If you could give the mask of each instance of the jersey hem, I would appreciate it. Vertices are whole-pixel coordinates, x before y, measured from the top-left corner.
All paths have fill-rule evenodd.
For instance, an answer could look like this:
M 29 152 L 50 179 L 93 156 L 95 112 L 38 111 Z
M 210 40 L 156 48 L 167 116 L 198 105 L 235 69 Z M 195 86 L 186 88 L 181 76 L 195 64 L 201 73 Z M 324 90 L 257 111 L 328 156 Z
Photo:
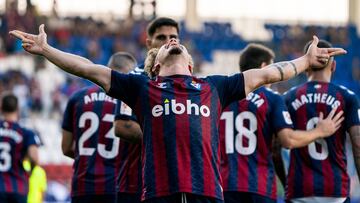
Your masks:
M 262 196 L 270 198 L 274 200 L 278 199 L 277 198 L 277 196 L 276 195 L 272 196 L 267 195 L 266 192 L 260 191 L 254 191 L 246 189 L 224 189 L 223 193 L 224 192 L 244 192 L 257 194 Z M 276 190 L 275 193 L 277 193 Z
M 148 199 L 161 197 L 168 196 L 179 193 L 186 193 L 193 194 L 201 196 L 210 197 L 208 198 L 213 198 L 221 200 L 223 200 L 223 196 L 219 196 L 215 195 L 205 194 L 202 192 L 197 192 L 190 189 L 183 189 L 181 190 L 172 192 L 168 191 L 161 191 L 154 193 L 156 192 L 151 192 L 143 193 L 141 197 L 141 201 L 148 200 Z

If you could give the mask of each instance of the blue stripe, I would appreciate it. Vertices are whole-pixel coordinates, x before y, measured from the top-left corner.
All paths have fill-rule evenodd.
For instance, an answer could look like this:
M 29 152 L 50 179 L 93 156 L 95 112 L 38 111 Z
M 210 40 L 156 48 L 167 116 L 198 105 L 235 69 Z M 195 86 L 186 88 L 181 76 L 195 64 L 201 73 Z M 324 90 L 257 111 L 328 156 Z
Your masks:
M 161 174 L 164 175 L 168 175 L 168 183 L 169 191 L 178 191 L 179 187 L 178 183 L 179 181 L 178 172 L 177 164 L 178 158 L 176 150 L 177 150 L 176 141 L 176 136 L 183 136 L 181 135 L 176 135 L 176 130 L 174 133 L 173 131 L 176 127 L 176 114 L 172 113 L 168 115 L 163 115 L 162 117 L 163 127 L 162 132 L 163 140 L 165 147 L 165 152 L 166 162 L 168 174 Z M 171 113 L 171 100 L 175 99 L 174 95 L 175 93 L 174 87 L 171 83 L 171 88 L 167 88 L 162 91 L 161 98 L 161 105 L 168 98 L 170 111 Z
M 239 172 L 238 165 L 239 160 L 240 156 L 237 152 L 235 148 L 234 151 L 234 153 L 230 154 L 226 154 L 226 155 L 228 158 L 229 175 L 228 180 L 228 187 L 230 190 L 235 189 L 235 191 L 238 187 L 239 174 L 237 173 Z M 229 110 L 234 113 L 234 118 L 232 122 L 233 122 L 234 130 L 233 128 L 234 135 L 233 133 L 234 139 L 233 137 L 234 141 L 233 143 L 235 147 L 235 138 L 237 133 L 235 125 L 235 120 L 236 116 L 239 114 L 239 102 L 237 101 L 232 103 L 231 103 L 229 107 Z M 227 146 L 223 146 L 221 147 L 225 147 Z
M 151 115 L 152 115 L 150 111 L 151 108 L 150 103 L 150 97 L 149 82 L 146 83 L 148 84 L 144 86 L 144 98 L 141 99 L 142 105 L 139 107 L 143 109 L 142 110 L 137 112 L 144 112 L 143 115 L 150 115 L 142 118 L 144 125 L 142 129 L 144 130 L 143 137 L 144 150 L 145 150 L 143 154 L 145 155 L 144 180 L 145 186 L 144 184 L 144 189 L 148 192 L 155 192 L 156 184 L 155 178 L 154 163 L 153 149 L 152 138 L 152 130 Z M 140 118 L 141 118 L 141 115 L 136 115 Z
M 204 192 L 204 170 L 203 166 L 204 166 L 203 158 L 204 154 L 202 146 L 203 146 L 202 141 L 203 143 L 202 136 L 203 136 L 202 131 L 201 118 L 201 114 L 197 116 L 192 113 L 189 117 L 189 132 L 190 140 L 191 172 L 191 176 L 192 190 L 200 193 Z M 192 103 L 201 104 L 201 99 L 199 94 L 190 93 L 192 97 L 188 96 Z M 191 80 L 187 80 L 187 83 L 191 83 Z M 189 86 L 188 89 L 192 89 Z M 187 90 L 190 91 L 192 90 Z
M 313 159 L 309 154 L 309 159 L 311 160 L 311 164 L 310 168 L 312 169 L 313 177 L 313 190 L 314 188 L 313 194 L 322 195 L 324 194 L 324 189 L 323 191 L 324 185 L 324 177 L 322 176 L 323 172 L 322 165 L 322 161 Z M 317 103 L 306 104 L 307 117 L 307 121 L 308 121 L 312 118 L 318 115 L 317 112 Z M 314 88 L 314 84 L 309 84 L 307 87 L 306 93 L 318 93 L 318 91 Z M 307 150 L 309 149 L 307 145 Z
M 248 180 L 249 190 L 254 191 L 258 191 L 258 175 L 257 171 L 258 167 L 258 150 L 255 150 L 253 153 L 247 156 L 248 158 L 248 166 L 249 178 Z M 255 116 L 257 112 L 257 108 L 256 106 L 251 104 L 251 102 L 248 102 L 247 106 L 247 110 L 255 114 Z M 258 147 L 258 143 L 256 143 L 256 148 Z M 248 126 L 244 126 L 245 128 L 249 128 Z M 257 140 L 259 139 L 257 135 Z M 242 142 L 242 140 L 239 141 Z M 261 129 L 256 129 L 259 130 Z
M 217 127 L 216 128 L 216 124 L 218 124 L 220 116 L 218 113 L 218 108 L 222 108 L 218 105 L 220 105 L 219 95 L 215 93 L 216 88 L 212 86 L 211 97 L 211 110 L 212 115 L 210 116 L 211 120 L 211 135 L 213 158 L 212 167 L 215 171 L 214 170 L 216 180 L 215 183 L 215 193 L 217 197 L 223 197 L 223 192 L 221 188 L 221 185 L 219 181 L 221 179 L 219 169 L 219 165 L 215 162 L 221 158 L 219 156 L 218 158 L 219 146 L 219 140 L 220 142 L 219 135 L 219 131 Z

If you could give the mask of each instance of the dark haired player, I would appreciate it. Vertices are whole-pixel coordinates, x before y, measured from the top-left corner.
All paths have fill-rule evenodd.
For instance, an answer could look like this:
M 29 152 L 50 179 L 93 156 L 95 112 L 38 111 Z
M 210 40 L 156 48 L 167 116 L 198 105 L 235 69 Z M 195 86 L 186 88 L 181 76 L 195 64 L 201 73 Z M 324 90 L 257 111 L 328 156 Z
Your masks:
M 231 103 L 223 112 L 221 116 L 220 131 L 220 136 L 222 151 L 221 167 L 220 169 L 223 181 L 224 197 L 225 203 L 275 203 L 277 198 L 275 169 L 272 159 L 272 147 L 273 135 L 277 135 L 281 142 L 281 144 L 287 148 L 292 148 L 304 146 L 318 138 L 331 135 L 339 127 L 342 120 L 341 113 L 337 115 L 333 118 L 335 110 L 325 120 L 321 118 L 316 129 L 308 131 L 296 131 L 292 130 L 292 122 L 282 97 L 267 87 L 262 87 L 250 93 L 249 93 L 246 99 Z M 250 44 L 244 48 L 241 54 L 239 63 L 241 73 L 253 69 L 265 67 L 272 63 L 275 55 L 272 50 L 260 44 Z
M 62 127 L 63 129 L 62 150 L 65 155 L 74 158 L 74 171 L 72 181 L 72 203 L 83 202 L 91 203 L 104 202 L 108 203 L 117 202 L 118 183 L 117 179 L 122 162 L 121 157 L 123 152 L 119 152 L 120 138 L 115 136 L 113 127 L 114 115 L 117 100 L 109 96 L 98 86 L 94 85 L 83 89 L 75 93 L 69 100 L 64 115 Z M 124 52 L 120 52 L 113 55 L 109 61 L 108 66 L 114 70 L 126 73 L 131 72 L 131 67 L 135 67 L 136 63 L 135 59 L 129 54 Z
M 270 65 L 266 68 L 246 71 L 232 76 L 209 76 L 202 79 L 192 76 L 190 64 L 191 58 L 186 48 L 174 38 L 160 48 L 154 63 L 154 69 L 158 71 L 158 77 L 151 79 L 142 75 L 128 74 L 122 74 L 100 65 L 90 64 L 87 59 L 58 50 L 47 44 L 46 35 L 43 24 L 39 28 L 40 35 L 33 35 L 16 30 L 10 32 L 10 34 L 22 40 L 22 47 L 30 53 L 44 56 L 58 67 L 68 72 L 90 80 L 102 87 L 108 94 L 122 100 L 132 108 L 138 118 L 143 131 L 142 146 L 142 171 L 143 177 L 142 200 L 149 203 L 168 202 L 223 202 L 223 196 L 219 171 L 220 157 L 218 127 L 221 112 L 229 103 L 242 99 L 247 94 L 262 85 L 288 79 L 305 70 L 308 66 L 321 67 L 327 62 L 330 56 L 347 53 L 341 48 L 321 49 L 316 47 L 317 41 L 316 37 L 309 51 L 303 56 L 297 59 L 279 64 Z
M 291 150 L 290 157 L 290 165 L 287 180 L 286 195 L 286 199 L 292 202 L 324 202 L 329 203 L 350 202 L 349 197 L 350 181 L 347 173 L 345 147 L 345 143 L 346 131 L 350 134 L 355 163 L 360 178 L 360 105 L 356 96 L 353 92 L 342 86 L 336 85 L 330 82 L 332 73 L 335 71 L 336 63 L 332 56 L 325 67 L 321 69 L 315 68 L 310 65 L 307 73 L 308 77 L 308 82 L 290 90 L 285 95 L 286 104 L 294 124 L 295 129 L 304 130 L 312 129 L 318 124 L 320 112 L 326 114 L 333 109 L 344 112 L 345 119 L 341 126 L 333 136 L 319 139 L 305 147 Z M 332 48 L 331 44 L 321 39 L 317 46 L 321 48 Z M 310 42 L 305 46 L 305 51 L 309 50 Z
M 38 152 L 37 147 L 40 143 L 39 138 L 31 131 L 22 127 L 17 123 L 19 113 L 18 104 L 18 100 L 15 95 L 8 93 L 3 93 L 1 100 L 1 114 L 2 118 L 0 120 L 0 203 L 27 203 L 28 183 L 29 174 L 24 169 L 22 164 L 25 157 L 29 158 L 32 170 L 38 162 Z

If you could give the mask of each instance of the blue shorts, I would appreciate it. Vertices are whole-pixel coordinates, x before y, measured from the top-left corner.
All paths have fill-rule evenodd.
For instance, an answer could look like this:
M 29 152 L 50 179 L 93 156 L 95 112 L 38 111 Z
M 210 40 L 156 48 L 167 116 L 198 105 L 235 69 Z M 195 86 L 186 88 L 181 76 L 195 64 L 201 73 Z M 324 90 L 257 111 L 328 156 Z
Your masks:
M 105 194 L 103 195 L 89 195 L 73 196 L 71 199 L 71 203 L 107 203 L 117 203 L 117 195 L 115 194 Z
M 260 195 L 255 193 L 247 192 L 228 191 L 226 192 L 224 192 L 224 202 L 227 203 L 275 203 L 277 202 L 276 199 L 272 199 L 268 197 Z
M 127 193 L 118 193 L 117 198 L 117 203 L 139 203 L 141 202 L 141 198 L 139 194 Z
M 22 195 L 14 193 L 0 193 L 0 202 L 3 203 L 27 203 L 27 197 L 26 195 Z
M 190 203 L 224 203 L 224 201 L 219 199 L 209 197 L 205 196 L 198 195 L 186 193 L 178 193 L 172 195 L 160 197 L 152 198 L 149 199 L 144 201 L 144 203 L 185 203 L 183 202 Z

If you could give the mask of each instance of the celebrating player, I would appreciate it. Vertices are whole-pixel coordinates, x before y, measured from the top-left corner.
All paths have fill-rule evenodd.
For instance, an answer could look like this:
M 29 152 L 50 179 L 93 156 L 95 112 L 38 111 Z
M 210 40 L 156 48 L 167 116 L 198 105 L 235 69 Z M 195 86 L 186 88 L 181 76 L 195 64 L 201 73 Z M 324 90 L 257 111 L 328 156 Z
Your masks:
M 304 146 L 319 138 L 333 134 L 340 125 L 342 111 L 333 118 L 335 111 L 325 119 L 320 118 L 317 128 L 307 131 L 296 131 L 292 130 L 292 122 L 284 102 L 280 95 L 265 87 L 262 87 L 247 95 L 246 99 L 232 103 L 224 110 L 221 116 L 220 131 L 221 148 L 222 152 L 221 165 L 220 169 L 223 180 L 224 198 L 226 203 L 267 203 L 276 202 L 276 179 L 271 150 L 272 148 L 273 135 L 277 135 L 285 148 L 292 148 Z M 239 65 L 242 73 L 255 68 L 264 68 L 273 62 L 274 54 L 269 48 L 259 44 L 249 44 L 241 53 Z
M 359 177 L 360 175 L 360 105 L 355 94 L 346 88 L 330 83 L 332 73 L 335 71 L 336 63 L 332 56 L 325 67 L 320 69 L 313 67 L 310 63 L 308 71 L 308 82 L 298 87 L 292 89 L 285 94 L 286 104 L 296 129 L 305 130 L 313 129 L 318 123 L 321 116 L 320 112 L 327 114 L 334 109 L 338 111 L 344 111 L 345 120 L 333 136 L 325 138 L 318 139 L 305 147 L 291 150 L 289 171 L 287 181 L 286 194 L 286 198 L 292 202 L 325 202 L 329 203 L 346 202 L 350 202 L 349 198 L 349 177 L 346 171 L 346 163 L 345 144 L 346 132 L 349 132 L 353 148 L 355 163 Z M 317 47 L 326 48 L 331 48 L 331 43 L 321 40 Z M 305 51 L 311 49 L 312 41 L 305 46 Z
M 102 202 L 116 202 L 117 198 L 117 179 L 120 169 L 123 154 L 119 154 L 120 139 L 114 135 L 113 125 L 115 108 L 117 100 L 108 96 L 100 87 L 94 85 L 83 89 L 77 92 L 70 98 L 65 111 L 62 126 L 63 130 L 62 149 L 64 154 L 74 159 L 74 170 L 72 182 L 72 203 L 82 202 L 93 203 Z M 108 66 L 114 70 L 126 73 L 132 70 L 128 67 L 135 67 L 136 63 L 135 59 L 129 53 L 120 52 L 115 54 L 110 58 Z
M 24 169 L 22 164 L 26 155 L 28 157 L 31 165 L 31 171 L 38 162 L 38 152 L 37 145 L 39 145 L 39 138 L 31 131 L 22 127 L 17 123 L 18 119 L 18 99 L 13 94 L 7 93 L 2 94 L 1 107 L 2 118 L 0 120 L 0 203 L 27 203 L 28 183 L 29 174 Z
M 221 180 L 218 168 L 220 159 L 218 125 L 221 111 L 232 102 L 244 98 L 246 94 L 263 85 L 288 79 L 303 71 L 308 67 L 323 67 L 331 56 L 347 53 L 342 48 L 316 48 L 317 40 L 316 36 L 310 49 L 304 56 L 291 61 L 270 65 L 266 68 L 249 70 L 230 77 L 226 76 L 211 76 L 201 79 L 192 76 L 189 55 L 186 48 L 174 38 L 160 48 L 155 60 L 154 70 L 158 71 L 158 77 L 153 79 L 140 75 L 122 74 L 100 65 L 90 64 L 87 59 L 58 50 L 47 44 L 46 35 L 43 24 L 39 28 L 39 35 L 34 35 L 15 30 L 9 33 L 22 40 L 22 47 L 30 53 L 41 55 L 65 71 L 90 80 L 102 87 L 108 94 L 123 101 L 131 107 L 135 112 L 143 131 L 142 148 L 142 168 L 143 177 L 142 200 L 149 203 L 186 201 L 191 202 L 222 202 L 223 198 L 221 184 Z

